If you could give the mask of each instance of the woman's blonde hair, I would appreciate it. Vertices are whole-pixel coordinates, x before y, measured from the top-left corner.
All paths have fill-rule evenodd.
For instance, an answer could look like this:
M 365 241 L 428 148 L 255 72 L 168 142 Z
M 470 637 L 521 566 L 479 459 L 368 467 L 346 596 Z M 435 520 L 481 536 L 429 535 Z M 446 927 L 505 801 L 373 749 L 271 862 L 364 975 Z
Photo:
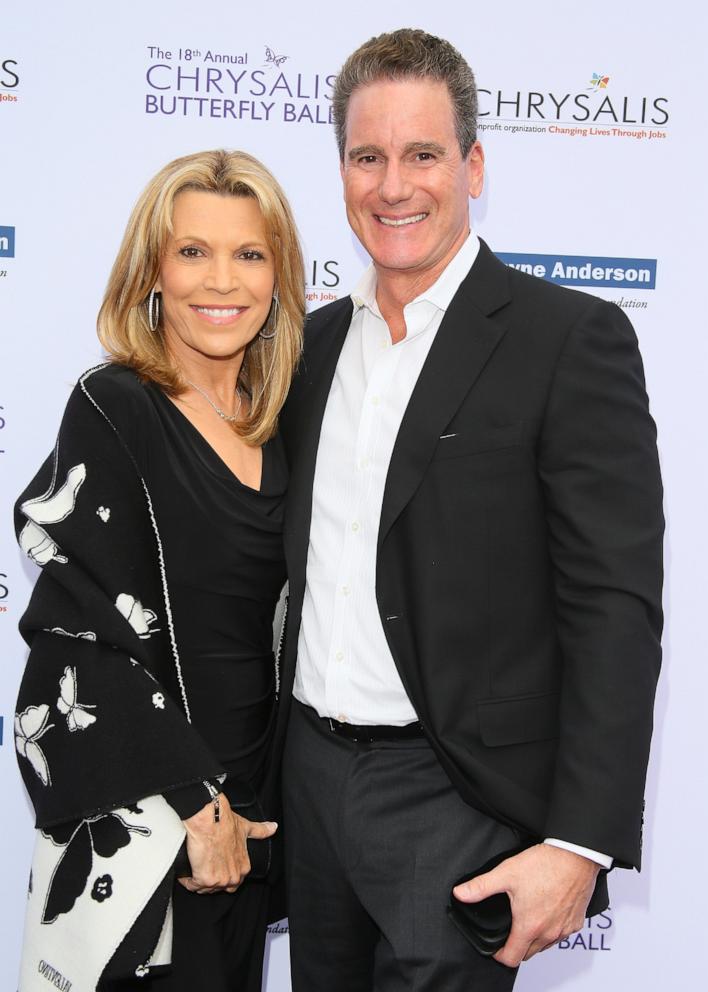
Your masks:
M 151 331 L 148 310 L 148 297 L 158 278 L 162 255 L 172 231 L 172 217 L 175 198 L 180 192 L 191 190 L 256 199 L 263 216 L 267 242 L 274 255 L 275 283 L 279 303 L 273 306 L 265 330 L 274 337 L 266 339 L 258 334 L 246 349 L 239 379 L 252 398 L 248 417 L 234 425 L 234 429 L 249 445 L 261 445 L 276 432 L 278 417 L 300 357 L 305 309 L 303 260 L 293 216 L 283 190 L 269 171 L 256 159 L 245 152 L 217 150 L 188 155 L 170 162 L 150 181 L 133 209 L 108 284 L 97 322 L 99 341 L 114 362 L 132 367 L 143 380 L 156 383 L 169 395 L 177 395 L 187 387 L 170 357 L 160 327 Z

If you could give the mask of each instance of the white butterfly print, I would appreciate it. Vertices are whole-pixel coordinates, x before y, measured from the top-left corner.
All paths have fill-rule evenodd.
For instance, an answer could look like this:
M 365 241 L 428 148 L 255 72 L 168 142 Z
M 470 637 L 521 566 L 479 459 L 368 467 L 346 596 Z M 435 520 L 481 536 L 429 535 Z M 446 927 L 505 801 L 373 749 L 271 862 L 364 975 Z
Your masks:
M 157 621 L 157 615 L 151 610 L 143 608 L 142 603 L 130 594 L 123 593 L 118 595 L 115 605 L 119 611 L 127 620 L 141 639 L 146 639 L 155 633 L 160 629 L 151 627 Z
M 46 703 L 38 706 L 30 706 L 21 714 L 16 714 L 14 725 L 16 748 L 19 754 L 27 759 L 44 785 L 51 785 L 51 778 L 49 768 L 44 754 L 37 741 L 49 730 L 53 728 L 54 724 L 48 724 L 49 714 L 49 707 Z
M 69 732 L 87 729 L 90 725 L 96 722 L 96 716 L 88 712 L 89 709 L 96 709 L 95 705 L 77 703 L 77 682 L 76 669 L 67 666 L 59 683 L 60 695 L 57 701 L 57 707 L 62 714 L 66 715 Z
M 86 640 L 95 642 L 97 639 L 95 632 L 91 631 L 82 631 L 75 633 L 70 632 L 60 627 L 54 627 L 52 628 L 44 628 L 45 631 L 63 636 Z
M 74 510 L 78 493 L 86 477 L 86 466 L 82 463 L 71 468 L 63 485 L 53 493 L 54 481 L 48 492 L 42 496 L 27 500 L 22 504 L 21 509 L 28 520 L 20 535 L 19 543 L 22 549 L 36 564 L 42 566 L 53 560 L 63 564 L 67 562 L 66 556 L 62 555 L 56 542 L 47 534 L 42 525 L 61 522 L 67 518 Z
M 21 532 L 19 539 L 20 546 L 26 555 L 38 565 L 42 566 L 53 560 L 62 564 L 67 563 L 68 558 L 61 553 L 58 546 L 41 527 L 35 525 L 32 521 L 28 521 Z

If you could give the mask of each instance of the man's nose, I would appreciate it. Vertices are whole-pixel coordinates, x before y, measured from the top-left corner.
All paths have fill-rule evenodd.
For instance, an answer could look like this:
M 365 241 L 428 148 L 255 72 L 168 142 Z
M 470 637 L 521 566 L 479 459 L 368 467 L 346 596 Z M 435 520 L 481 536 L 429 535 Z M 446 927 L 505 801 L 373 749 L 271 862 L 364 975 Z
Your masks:
M 407 177 L 405 167 L 394 161 L 388 161 L 385 166 L 380 185 L 379 192 L 380 197 L 383 201 L 391 204 L 399 202 L 410 197 L 412 190 L 412 185 Z

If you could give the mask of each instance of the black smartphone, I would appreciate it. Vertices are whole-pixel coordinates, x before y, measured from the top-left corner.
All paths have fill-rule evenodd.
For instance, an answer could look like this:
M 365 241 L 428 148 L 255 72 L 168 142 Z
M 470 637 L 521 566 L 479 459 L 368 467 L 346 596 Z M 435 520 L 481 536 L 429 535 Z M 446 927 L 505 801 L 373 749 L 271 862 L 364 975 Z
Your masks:
M 490 859 L 482 865 L 458 879 L 451 888 L 447 911 L 451 920 L 478 953 L 489 958 L 503 947 L 509 935 L 512 924 L 512 916 L 510 900 L 505 892 L 492 895 L 477 903 L 462 903 L 453 896 L 453 889 L 457 886 L 492 870 L 505 860 L 518 854 L 533 845 L 537 841 L 530 841 L 521 846 L 501 852 Z

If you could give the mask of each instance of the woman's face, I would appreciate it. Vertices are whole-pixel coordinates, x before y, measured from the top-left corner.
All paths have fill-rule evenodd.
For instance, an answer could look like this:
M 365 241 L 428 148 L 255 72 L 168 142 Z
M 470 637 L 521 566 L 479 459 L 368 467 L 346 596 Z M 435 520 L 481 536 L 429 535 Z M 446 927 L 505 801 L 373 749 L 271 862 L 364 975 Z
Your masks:
M 242 359 L 244 350 L 265 324 L 272 302 L 275 272 L 273 254 L 266 242 L 264 222 L 257 200 L 250 198 L 187 190 L 176 195 L 173 210 L 173 232 L 163 254 L 156 289 L 161 292 L 164 334 L 168 349 L 178 361 L 190 363 L 201 358 L 219 360 Z

